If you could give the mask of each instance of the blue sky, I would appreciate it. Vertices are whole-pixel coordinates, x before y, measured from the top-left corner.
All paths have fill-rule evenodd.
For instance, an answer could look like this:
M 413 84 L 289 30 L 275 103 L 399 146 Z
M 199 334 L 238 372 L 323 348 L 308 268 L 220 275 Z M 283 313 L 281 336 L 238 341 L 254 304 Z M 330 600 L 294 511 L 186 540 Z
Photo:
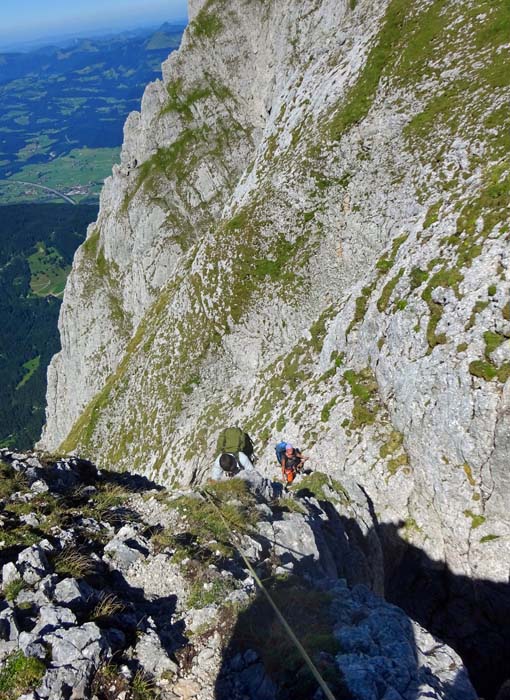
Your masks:
M 124 28 L 167 21 L 180 20 L 186 17 L 187 0 L 0 0 L 0 41 L 27 41 L 50 35 L 67 34 L 90 30 Z

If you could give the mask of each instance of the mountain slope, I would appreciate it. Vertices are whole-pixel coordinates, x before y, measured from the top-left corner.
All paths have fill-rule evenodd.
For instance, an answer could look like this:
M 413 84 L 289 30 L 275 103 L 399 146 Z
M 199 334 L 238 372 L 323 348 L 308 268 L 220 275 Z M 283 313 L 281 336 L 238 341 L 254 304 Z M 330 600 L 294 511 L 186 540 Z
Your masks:
M 191 22 L 180 49 L 164 66 L 164 80 L 147 88 L 141 112 L 128 118 L 121 163 L 103 190 L 100 217 L 76 259 L 61 314 L 62 351 L 52 363 L 44 446 L 88 453 L 119 469 L 130 468 L 172 484 L 205 478 L 219 428 L 239 421 L 252 432 L 262 457 L 260 467 L 272 473 L 272 445 L 283 434 L 309 450 L 314 462 L 342 480 L 347 490 L 362 485 L 381 524 L 400 520 L 408 539 L 455 574 L 506 582 L 509 562 L 508 474 L 505 466 L 509 435 L 510 317 L 508 210 L 510 202 L 508 30 L 510 19 L 507 3 L 393 0 L 388 3 L 314 1 L 274 2 L 209 0 L 191 4 Z M 72 388 L 78 384 L 84 388 L 78 398 Z

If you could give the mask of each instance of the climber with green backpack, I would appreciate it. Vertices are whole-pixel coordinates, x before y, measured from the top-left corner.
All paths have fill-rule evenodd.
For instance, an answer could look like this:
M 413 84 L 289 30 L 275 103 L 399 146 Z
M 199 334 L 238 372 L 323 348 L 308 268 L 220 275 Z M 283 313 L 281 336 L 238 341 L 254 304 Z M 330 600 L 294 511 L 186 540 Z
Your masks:
M 253 443 L 249 435 L 240 428 L 236 427 L 225 428 L 220 434 L 217 443 L 217 452 L 218 456 L 215 461 L 211 473 L 211 478 L 215 480 L 221 480 L 235 476 L 240 472 L 244 470 L 253 470 L 255 458 Z

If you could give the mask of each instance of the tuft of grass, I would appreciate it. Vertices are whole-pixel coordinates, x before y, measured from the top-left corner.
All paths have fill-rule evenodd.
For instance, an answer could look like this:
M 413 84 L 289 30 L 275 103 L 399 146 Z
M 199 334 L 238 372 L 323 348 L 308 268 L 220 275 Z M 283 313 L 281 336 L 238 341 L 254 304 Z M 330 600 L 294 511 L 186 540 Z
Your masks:
M 409 459 L 407 453 L 404 452 L 399 455 L 389 460 L 388 465 L 388 471 L 390 476 L 394 476 L 402 467 L 406 467 L 409 463 Z
M 194 37 L 201 38 L 212 38 L 223 28 L 223 24 L 218 14 L 216 14 L 208 10 L 208 5 L 212 4 L 209 2 L 200 10 L 191 24 L 191 27 Z
M 325 404 L 321 412 L 321 421 L 327 423 L 329 420 L 331 410 L 334 406 L 337 400 L 337 397 L 333 397 L 330 401 Z
M 178 79 L 174 81 L 170 81 L 167 85 L 168 100 L 161 112 L 162 115 L 171 112 L 177 113 L 186 121 L 191 121 L 193 117 L 192 109 L 191 108 L 194 104 L 211 96 L 212 90 L 210 86 L 205 86 L 197 85 L 187 93 L 183 92 L 182 79 Z
M 493 534 L 489 534 L 484 536 L 480 539 L 480 543 L 485 543 L 489 542 L 494 541 L 500 538 L 500 536 L 498 535 Z
M 12 602 L 16 599 L 20 592 L 26 588 L 26 584 L 21 578 L 17 578 L 7 584 L 3 590 L 3 594 L 5 599 Z
M 100 598 L 93 611 L 90 618 L 92 620 L 98 620 L 111 617 L 122 612 L 125 608 L 124 604 L 114 593 L 103 593 Z
M 127 693 L 129 686 L 127 680 L 120 673 L 118 668 L 112 663 L 99 665 L 94 675 L 91 686 L 91 694 L 103 700 L 117 700 L 122 693 Z
M 355 313 L 353 318 L 346 331 L 346 335 L 349 335 L 352 328 L 364 319 L 370 297 L 375 287 L 375 282 L 363 288 L 362 293 L 355 301 Z
M 378 399 L 378 386 L 374 376 L 369 368 L 366 368 L 357 373 L 352 370 L 347 370 L 343 376 L 349 385 L 354 402 L 352 412 L 352 419 L 349 425 L 350 429 L 356 429 L 375 422 L 380 407 L 380 403 Z
M 433 224 L 437 222 L 439 217 L 439 212 L 443 203 L 440 201 L 430 206 L 427 213 L 423 224 L 423 228 L 426 229 L 430 228 Z
M 13 494 L 19 492 L 24 493 L 28 491 L 29 489 L 28 483 L 24 475 L 12 468 L 12 466 L 3 462 L 0 462 L 0 498 L 8 498 Z
M 352 126 L 361 121 L 368 113 L 373 102 L 381 78 L 385 69 L 395 60 L 403 34 L 402 27 L 406 22 L 411 5 L 410 0 L 392 0 L 388 6 L 382 27 L 379 33 L 377 43 L 372 48 L 359 78 L 349 92 L 345 101 L 333 117 L 329 125 L 330 137 L 337 140 Z
M 491 353 L 495 351 L 506 339 L 503 335 L 496 332 L 488 331 L 483 334 L 486 346 L 485 349 L 485 356 L 489 361 Z
M 463 466 L 463 469 L 465 473 L 469 483 L 472 487 L 476 487 L 476 482 L 473 476 L 472 470 L 469 464 L 465 463 Z
M 200 609 L 210 605 L 222 603 L 227 595 L 235 589 L 235 585 L 231 579 L 219 577 L 210 582 L 199 578 L 193 582 L 187 600 L 187 605 L 191 608 Z
M 131 686 L 132 696 L 132 700 L 153 700 L 158 696 L 155 681 L 141 670 L 138 670 L 133 678 Z
M 294 512 L 304 514 L 307 512 L 303 505 L 293 498 L 279 498 L 271 503 L 271 508 L 277 511 Z
M 175 536 L 173 532 L 167 528 L 166 528 L 154 533 L 151 538 L 151 542 L 155 552 L 159 553 L 165 550 L 166 548 L 174 546 L 176 541 Z
M 124 504 L 129 496 L 129 493 L 122 487 L 118 485 L 104 484 L 100 489 L 93 497 L 93 505 L 92 507 L 94 515 L 99 519 L 103 519 L 106 513 L 112 509 L 120 506 Z
M 484 381 L 490 381 L 496 378 L 503 384 L 510 376 L 510 363 L 508 362 L 503 363 L 498 369 L 494 364 L 481 360 L 477 360 L 470 363 L 469 368 L 470 375 L 486 380 Z
M 490 363 L 479 360 L 476 361 L 472 361 L 469 366 L 469 371 L 473 376 L 484 379 L 486 381 L 490 381 L 499 375 L 496 367 Z
M 429 273 L 423 270 L 418 267 L 414 267 L 411 271 L 410 275 L 411 287 L 411 291 L 419 287 L 428 279 Z
M 378 280 L 376 280 L 362 289 L 362 294 L 355 300 L 355 313 L 353 318 L 346 331 L 348 336 L 352 328 L 364 319 L 370 298 L 376 286 Z M 393 267 L 398 252 L 403 243 L 407 240 L 408 234 L 406 233 L 394 239 L 389 257 L 383 257 L 378 260 L 376 266 L 379 278 L 388 272 Z M 405 270 L 401 269 L 396 277 L 385 286 L 381 296 L 376 305 L 380 311 L 385 309 L 388 303 L 393 289 Z M 383 308 L 379 307 L 383 304 Z
M 381 458 L 385 458 L 392 455 L 402 447 L 404 435 L 398 431 L 393 430 L 384 444 L 380 447 L 379 454 Z
M 206 490 L 212 499 L 214 506 L 209 502 L 186 496 L 181 497 L 172 503 L 186 519 L 187 529 L 188 534 L 199 546 L 206 547 L 211 540 L 220 544 L 225 556 L 232 556 L 235 549 L 231 543 L 233 531 L 238 532 L 247 532 L 251 530 L 259 519 L 255 498 L 244 481 L 235 478 L 227 481 L 209 484 Z
M 430 353 L 437 345 L 446 343 L 447 339 L 445 333 L 436 334 L 437 327 L 442 318 L 443 312 L 442 306 L 433 300 L 432 294 L 435 289 L 440 287 L 453 289 L 458 298 L 459 295 L 458 287 L 464 278 L 462 274 L 455 268 L 451 269 L 443 268 L 433 275 L 421 295 L 422 298 L 426 303 L 429 309 L 430 315 L 427 328 L 426 335 Z
M 69 545 L 54 557 L 53 561 L 55 572 L 63 576 L 70 576 L 76 579 L 82 578 L 94 572 L 95 565 L 92 559 L 85 553 L 75 546 Z
M 38 659 L 27 657 L 21 652 L 17 652 L 5 660 L 0 671 L 0 700 L 16 700 L 22 695 L 34 690 L 39 684 L 45 673 L 46 668 L 43 662 Z
M 474 325 L 476 319 L 476 315 L 480 313 L 486 309 L 489 304 L 489 301 L 478 300 L 474 305 L 472 309 L 470 317 L 467 323 L 464 328 L 466 331 L 471 329 Z

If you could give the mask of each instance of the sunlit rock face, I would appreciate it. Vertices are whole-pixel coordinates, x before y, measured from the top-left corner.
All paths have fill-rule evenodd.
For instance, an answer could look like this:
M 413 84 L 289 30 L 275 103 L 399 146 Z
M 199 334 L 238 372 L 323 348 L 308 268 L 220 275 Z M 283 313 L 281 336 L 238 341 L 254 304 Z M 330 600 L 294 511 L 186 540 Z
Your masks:
M 261 471 L 276 476 L 273 446 L 282 436 L 308 450 L 312 466 L 326 470 L 350 492 L 362 485 L 378 524 L 401 523 L 399 533 L 431 561 L 462 579 L 507 584 L 509 568 L 510 314 L 508 215 L 510 184 L 508 149 L 509 91 L 507 9 L 503 2 L 307 1 L 212 0 L 190 3 L 191 21 L 180 48 L 164 65 L 163 80 L 147 87 L 140 111 L 127 119 L 121 163 L 103 188 L 100 216 L 75 258 L 60 317 L 62 348 L 49 369 L 47 422 L 41 444 L 48 449 L 75 450 L 121 470 L 128 468 L 170 484 L 198 482 L 207 476 L 218 432 L 226 424 L 242 424 L 255 438 Z

